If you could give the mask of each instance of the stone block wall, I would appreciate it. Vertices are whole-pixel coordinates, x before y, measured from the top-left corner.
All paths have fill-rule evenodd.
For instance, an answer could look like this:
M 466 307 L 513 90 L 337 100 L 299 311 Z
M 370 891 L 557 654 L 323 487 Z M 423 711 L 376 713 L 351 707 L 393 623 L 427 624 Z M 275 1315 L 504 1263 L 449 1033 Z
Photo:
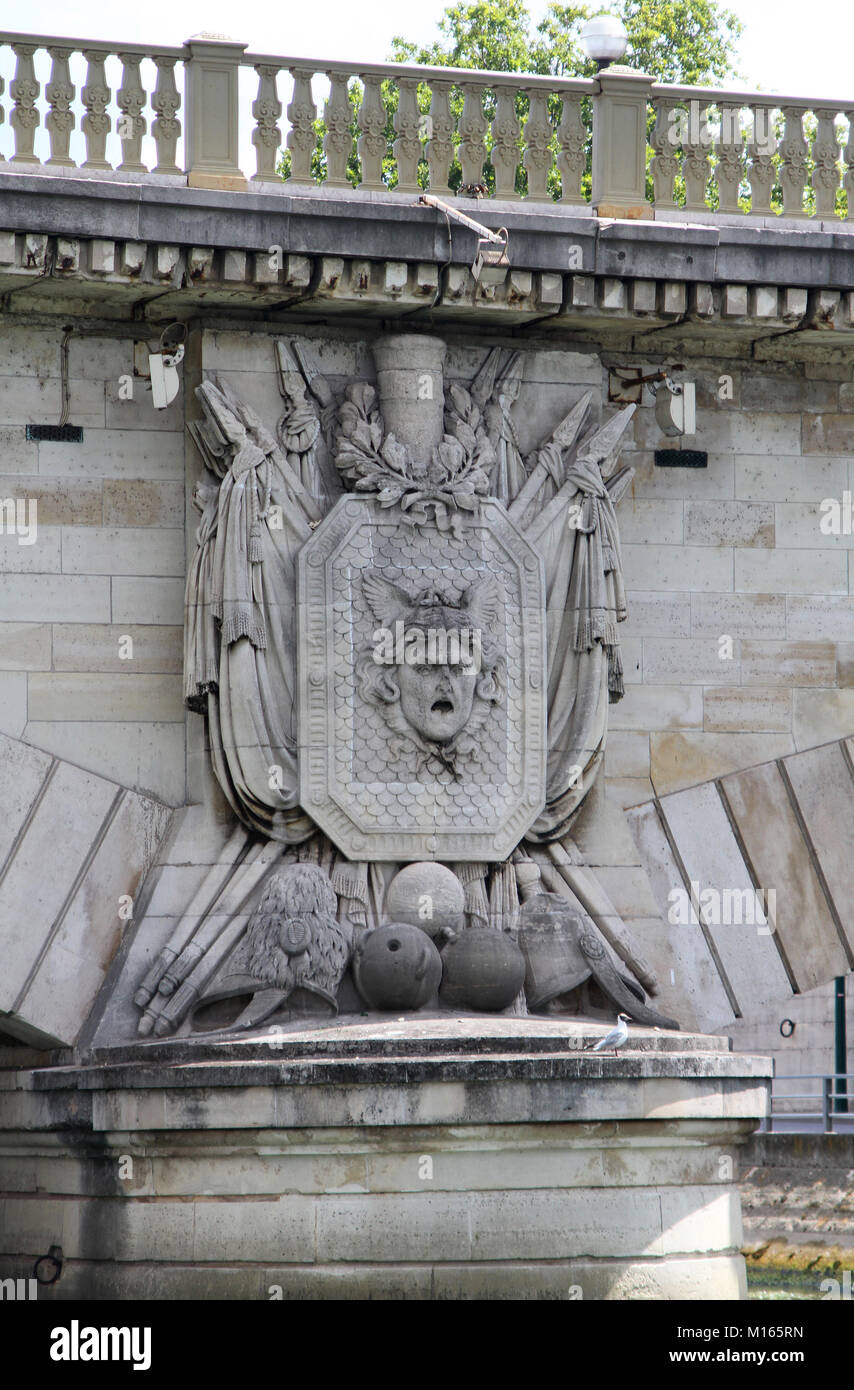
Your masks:
M 133 339 L 72 334 L 68 344 L 69 423 L 83 427 L 83 442 L 28 442 L 26 424 L 58 424 L 62 407 L 60 327 L 5 327 L 0 342 L 0 500 L 38 504 L 35 543 L 26 544 L 5 525 L 0 541 L 0 731 L 174 806 L 185 800 L 184 716 L 181 689 L 184 547 L 184 426 L 182 397 L 164 411 L 154 411 L 146 381 L 133 379 L 133 398 L 122 398 L 133 372 Z
M 851 492 L 854 457 L 854 389 L 851 363 L 781 364 L 681 358 L 689 369 L 679 377 L 697 382 L 697 435 L 684 446 L 708 452 L 707 469 L 657 468 L 653 450 L 675 447 L 659 430 L 651 403 L 641 406 L 625 458 L 638 469 L 634 485 L 621 506 L 620 517 L 630 618 L 624 629 L 627 696 L 612 712 L 606 768 L 609 795 L 627 806 L 695 784 L 849 735 L 854 727 L 854 602 L 849 565 L 854 535 L 827 536 L 820 529 L 822 501 Z M 733 400 L 717 400 L 721 377 L 731 379 Z
M 685 444 L 708 453 L 707 469 L 655 466 L 654 450 L 680 447 L 663 437 L 647 390 L 622 457 L 636 468 L 635 482 L 619 507 L 630 616 L 622 634 L 627 697 L 612 709 L 603 783 L 593 794 L 577 826 L 578 844 L 617 908 L 660 965 L 669 961 L 665 905 L 652 888 L 622 812 L 628 808 L 854 733 L 854 598 L 850 586 L 851 536 L 821 533 L 821 502 L 853 490 L 854 385 L 845 355 L 825 349 L 796 364 L 772 346 L 760 362 L 707 344 L 664 346 L 652 357 L 559 345 L 544 335 L 525 342 L 525 376 L 515 414 L 521 450 L 531 451 L 586 389 L 595 391 L 597 416 L 619 408 L 607 400 L 611 374 L 629 366 L 651 372 L 678 359 L 697 386 L 698 434 Z M 211 810 L 204 824 L 227 829 L 209 768 L 200 718 L 183 714 L 181 695 L 181 630 L 184 575 L 197 519 L 185 501 L 201 471 L 195 447 L 185 444 L 184 419 L 197 413 L 191 392 L 200 374 L 218 373 L 274 427 L 282 409 L 270 333 L 235 327 L 198 334 L 183 370 L 183 393 L 167 411 L 153 411 L 147 383 L 134 377 L 131 400 L 119 380 L 133 375 L 133 338 L 72 334 L 69 341 L 69 422 L 84 427 L 82 444 L 27 441 L 27 423 L 59 423 L 62 327 L 8 327 L 0 345 L 0 500 L 38 502 L 38 534 L 34 545 L 0 534 L 0 731 L 121 785 L 173 805 L 201 801 Z M 305 324 L 291 330 L 309 339 L 315 360 L 334 388 L 372 374 L 371 330 L 343 320 L 333 328 Z M 497 338 L 473 327 L 450 333 L 447 377 L 469 383 Z M 678 1017 L 685 986 L 666 967 L 658 1005 Z M 176 891 L 163 917 L 185 910 Z

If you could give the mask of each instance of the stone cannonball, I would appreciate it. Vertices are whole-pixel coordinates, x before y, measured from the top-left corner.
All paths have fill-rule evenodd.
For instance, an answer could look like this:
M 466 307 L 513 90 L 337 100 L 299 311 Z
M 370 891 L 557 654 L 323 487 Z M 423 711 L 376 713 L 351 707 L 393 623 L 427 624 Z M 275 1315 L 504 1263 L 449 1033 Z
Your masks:
M 442 1005 L 457 1008 L 468 1008 L 475 1011 L 498 1012 L 511 1004 L 523 986 L 526 968 L 524 956 L 509 934 L 495 929 L 473 928 L 464 931 L 442 951 L 443 979 L 440 1001 Z
M 384 915 L 396 922 L 410 923 L 434 938 L 447 929 L 454 932 L 462 930 L 464 923 L 465 896 L 463 887 L 456 875 L 442 864 L 428 862 L 410 864 L 398 872 L 388 887 L 384 907 Z
M 422 1007 L 436 994 L 442 975 L 442 959 L 434 943 L 422 930 L 407 923 L 399 922 L 377 928 L 365 934 L 357 946 L 353 962 L 353 974 L 358 992 L 369 1006 L 380 1011 L 414 1010 Z

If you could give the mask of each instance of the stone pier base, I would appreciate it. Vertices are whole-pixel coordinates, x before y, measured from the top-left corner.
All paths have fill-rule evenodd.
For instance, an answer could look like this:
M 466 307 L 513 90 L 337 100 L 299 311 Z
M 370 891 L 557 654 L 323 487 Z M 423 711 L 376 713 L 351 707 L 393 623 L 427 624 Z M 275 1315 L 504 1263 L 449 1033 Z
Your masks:
M 395 1022 L 386 1017 L 245 1041 L 155 1043 L 96 1055 L 85 1065 L 15 1069 L 9 1059 L 0 1075 L 0 1277 L 22 1277 L 52 1245 L 63 1248 L 62 1276 L 40 1295 L 60 1299 L 338 1299 L 739 1299 L 746 1295 L 736 1151 L 765 1112 L 770 1065 L 762 1059 L 728 1053 L 726 1040 L 632 1029 L 628 1049 L 615 1056 L 582 1050 L 606 1030 L 599 1025 L 510 1018 L 411 1018 Z

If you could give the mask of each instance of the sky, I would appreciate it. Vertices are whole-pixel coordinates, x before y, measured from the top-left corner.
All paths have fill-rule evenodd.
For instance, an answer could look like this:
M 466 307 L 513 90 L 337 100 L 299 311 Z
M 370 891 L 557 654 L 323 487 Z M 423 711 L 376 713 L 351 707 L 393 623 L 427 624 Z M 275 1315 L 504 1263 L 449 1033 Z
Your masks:
M 400 0 L 313 0 L 308 4 L 271 5 L 268 0 L 206 0 L 204 5 L 175 4 L 173 0 L 149 0 L 138 6 L 105 6 L 102 0 L 62 0 L 32 0 L 28 7 L 5 5 L 9 29 L 59 36 L 99 38 L 178 45 L 192 34 L 203 30 L 235 37 L 254 50 L 280 55 L 382 61 L 389 56 L 391 38 L 398 33 L 416 41 L 431 41 L 445 7 L 444 0 L 419 0 L 418 5 L 401 5 Z M 854 99 L 851 56 L 854 45 L 854 6 L 839 0 L 753 0 L 728 0 L 728 5 L 745 23 L 738 66 L 749 86 L 777 92 Z M 544 15 L 547 4 L 534 0 L 528 5 L 536 20 Z

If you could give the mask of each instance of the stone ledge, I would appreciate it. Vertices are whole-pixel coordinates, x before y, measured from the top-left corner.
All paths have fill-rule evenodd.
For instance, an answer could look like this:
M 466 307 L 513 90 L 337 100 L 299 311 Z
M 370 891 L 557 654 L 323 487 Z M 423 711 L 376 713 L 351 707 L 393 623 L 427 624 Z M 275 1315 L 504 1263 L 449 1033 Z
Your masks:
M 780 339 L 790 356 L 794 344 L 822 353 L 854 340 L 854 291 L 829 287 L 825 279 L 811 289 L 805 276 L 801 284 L 732 282 L 708 266 L 708 279 L 694 281 L 683 263 L 672 279 L 658 260 L 636 279 L 630 265 L 619 265 L 619 273 L 522 268 L 516 261 L 501 285 L 476 284 L 468 264 L 448 263 L 445 253 L 428 248 L 415 260 L 407 237 L 393 259 L 354 254 L 347 240 L 347 255 L 284 251 L 271 257 L 267 249 L 250 250 L 174 241 L 167 243 L 103 238 L 69 239 L 46 232 L 0 232 L 0 289 L 10 321 L 24 307 L 28 324 L 37 316 L 86 312 L 91 322 L 123 321 L 152 305 L 152 321 L 197 314 L 260 317 L 268 324 L 272 316 L 408 318 L 415 322 L 526 328 L 612 346 L 627 342 L 664 348 L 662 331 L 703 351 L 749 351 L 752 344 Z
M 444 262 L 447 258 L 447 230 L 443 214 L 417 203 L 416 195 L 319 194 L 316 190 L 232 192 L 27 174 L 1 170 L 5 226 L 22 232 L 37 226 L 43 232 L 71 239 L 89 234 L 94 225 L 101 236 L 120 240 L 176 242 L 262 250 L 275 243 L 292 253 L 334 255 L 345 249 L 351 256 Z M 493 229 L 505 224 L 510 234 L 513 264 L 523 269 L 560 272 L 567 269 L 567 243 L 579 247 L 581 272 L 722 282 L 727 280 L 825 288 L 852 288 L 851 232 L 820 222 L 797 228 L 662 221 L 613 220 L 592 217 L 588 209 L 552 204 L 494 206 L 487 200 L 455 199 L 456 204 Z M 462 227 L 453 228 L 453 242 L 459 261 L 472 261 L 476 246 L 476 234 Z

